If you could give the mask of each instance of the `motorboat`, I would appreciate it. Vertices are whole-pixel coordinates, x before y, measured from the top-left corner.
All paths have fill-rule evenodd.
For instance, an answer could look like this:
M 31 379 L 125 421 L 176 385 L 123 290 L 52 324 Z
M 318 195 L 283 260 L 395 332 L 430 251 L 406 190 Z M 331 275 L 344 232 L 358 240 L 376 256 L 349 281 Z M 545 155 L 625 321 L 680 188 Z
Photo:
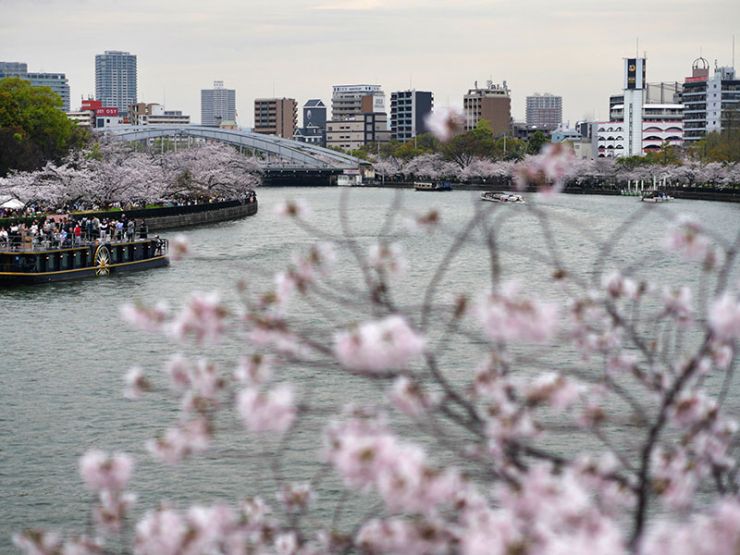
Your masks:
M 500 192 L 487 191 L 480 194 L 480 199 L 484 201 L 502 203 L 518 203 L 522 204 L 526 202 L 525 201 L 522 196 L 517 194 Z
M 675 199 L 664 192 L 660 191 L 648 191 L 643 194 L 639 199 L 643 202 L 658 203 L 667 202 Z

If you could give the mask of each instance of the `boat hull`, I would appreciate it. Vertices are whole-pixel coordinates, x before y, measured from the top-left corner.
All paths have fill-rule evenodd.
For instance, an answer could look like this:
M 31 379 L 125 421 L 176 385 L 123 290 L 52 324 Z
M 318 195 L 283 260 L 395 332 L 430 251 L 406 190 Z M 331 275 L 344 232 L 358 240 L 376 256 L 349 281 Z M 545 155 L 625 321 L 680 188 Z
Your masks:
M 90 267 L 48 272 L 0 272 L 0 286 L 30 285 L 90 278 L 103 279 L 119 273 L 144 270 L 169 266 L 169 259 L 165 256 L 160 256 L 147 259 L 110 265 L 106 274 L 101 273 L 98 267 Z

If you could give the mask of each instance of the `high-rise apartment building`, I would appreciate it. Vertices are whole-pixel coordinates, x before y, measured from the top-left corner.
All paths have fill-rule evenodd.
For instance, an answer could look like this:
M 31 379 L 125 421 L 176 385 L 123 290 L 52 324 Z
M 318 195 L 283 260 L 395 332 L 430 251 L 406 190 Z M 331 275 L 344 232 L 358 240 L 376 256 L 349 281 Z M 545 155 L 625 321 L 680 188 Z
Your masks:
M 28 72 L 26 63 L 14 62 L 0 62 L 0 78 L 7 77 L 18 77 L 31 82 L 31 86 L 46 87 L 50 88 L 62 99 L 62 109 L 66 112 L 70 112 L 70 89 L 67 77 L 64 73 Z
M 364 112 L 370 111 L 377 112 L 385 112 L 385 95 L 380 85 L 338 85 L 333 87 L 332 104 L 332 120 L 336 121 L 340 120 L 349 119 L 360 115 Z M 371 109 L 367 110 L 368 107 L 367 102 L 371 102 Z
M 562 97 L 553 95 L 549 93 L 540 94 L 536 92 L 534 95 L 526 97 L 526 125 L 552 130 L 558 128 L 562 122 Z
M 477 81 L 474 88 L 469 90 L 464 97 L 464 108 L 466 119 L 466 130 L 471 130 L 475 128 L 480 120 L 487 120 L 491 126 L 494 136 L 500 136 L 510 133 L 511 127 L 511 104 L 510 91 L 505 80 L 501 86 L 488 80 L 485 88 L 478 88 Z
M 201 90 L 201 125 L 206 126 L 216 127 L 233 124 L 236 120 L 236 104 L 235 99 L 236 91 L 233 89 L 225 89 L 223 81 L 214 81 L 214 85 L 212 89 L 205 89 Z
M 254 126 L 253 131 L 260 134 L 273 135 L 290 139 L 294 137 L 297 127 L 297 103 L 295 99 L 289 98 L 269 98 L 267 99 L 255 99 L 254 104 Z
M 430 92 L 411 90 L 391 92 L 391 139 L 404 142 L 414 138 L 418 135 L 427 132 L 425 119 L 433 110 L 433 94 Z
M 126 117 L 129 106 L 137 103 L 137 57 L 129 52 L 115 51 L 105 51 L 105 53 L 96 55 L 95 60 L 96 90 L 96 99 L 102 101 L 105 106 L 117 107 L 121 116 Z
M 596 156 L 603 157 L 640 156 L 650 152 L 658 151 L 666 145 L 679 146 L 683 144 L 684 136 L 683 120 L 684 116 L 684 105 L 666 102 L 660 103 L 649 101 L 646 77 L 646 58 L 627 58 L 624 62 L 624 88 L 620 105 L 618 96 L 611 96 L 610 101 L 610 121 L 595 123 Z
M 719 132 L 729 129 L 740 129 L 740 81 L 736 76 L 734 67 L 717 67 L 711 72 L 707 59 L 699 58 L 692 65 L 692 76 L 685 79 L 681 99 L 685 107 L 684 114 L 685 141 L 695 141 L 700 139 L 708 133 Z

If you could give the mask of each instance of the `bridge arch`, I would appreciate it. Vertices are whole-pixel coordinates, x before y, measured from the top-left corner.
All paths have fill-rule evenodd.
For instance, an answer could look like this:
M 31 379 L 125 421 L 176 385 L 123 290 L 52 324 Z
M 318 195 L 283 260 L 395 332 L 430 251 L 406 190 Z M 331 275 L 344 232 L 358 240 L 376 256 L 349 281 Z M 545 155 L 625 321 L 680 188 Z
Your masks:
M 278 158 L 281 162 L 277 164 L 268 164 L 268 168 L 272 167 L 323 170 L 339 170 L 357 168 L 363 161 L 346 154 L 307 143 L 303 143 L 275 136 L 258 134 L 250 132 L 193 125 L 168 125 L 124 126 L 104 129 L 104 133 L 113 139 L 129 142 L 146 140 L 164 137 L 191 137 L 217 141 L 249 149 Z

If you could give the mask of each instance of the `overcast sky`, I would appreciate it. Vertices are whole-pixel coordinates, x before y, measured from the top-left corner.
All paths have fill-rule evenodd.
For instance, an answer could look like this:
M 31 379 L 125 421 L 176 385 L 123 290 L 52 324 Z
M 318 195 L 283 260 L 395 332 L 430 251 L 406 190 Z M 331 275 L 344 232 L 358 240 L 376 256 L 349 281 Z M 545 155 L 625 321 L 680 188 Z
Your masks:
M 0 0 L 0 60 L 28 62 L 29 71 L 66 72 L 70 82 L 73 110 L 78 108 L 81 96 L 94 95 L 94 55 L 105 50 L 125 50 L 138 56 L 138 101 L 165 103 L 168 109 L 179 109 L 190 114 L 194 123 L 200 122 L 200 90 L 219 80 L 237 91 L 238 120 L 242 126 L 252 126 L 254 97 L 284 96 L 296 98 L 300 104 L 316 96 L 329 105 L 332 84 L 372 83 L 381 85 L 389 98 L 391 91 L 409 88 L 434 91 L 436 105 L 462 105 L 462 97 L 475 81 L 507 81 L 512 91 L 513 117 L 523 121 L 525 97 L 537 91 L 562 95 L 566 120 L 607 117 L 608 96 L 622 87 L 622 58 L 633 55 L 638 36 L 640 52 L 647 51 L 648 82 L 680 80 L 690 73 L 691 62 L 701 53 L 713 64 L 731 65 L 733 33 L 740 43 L 740 0 L 180 0 Z

